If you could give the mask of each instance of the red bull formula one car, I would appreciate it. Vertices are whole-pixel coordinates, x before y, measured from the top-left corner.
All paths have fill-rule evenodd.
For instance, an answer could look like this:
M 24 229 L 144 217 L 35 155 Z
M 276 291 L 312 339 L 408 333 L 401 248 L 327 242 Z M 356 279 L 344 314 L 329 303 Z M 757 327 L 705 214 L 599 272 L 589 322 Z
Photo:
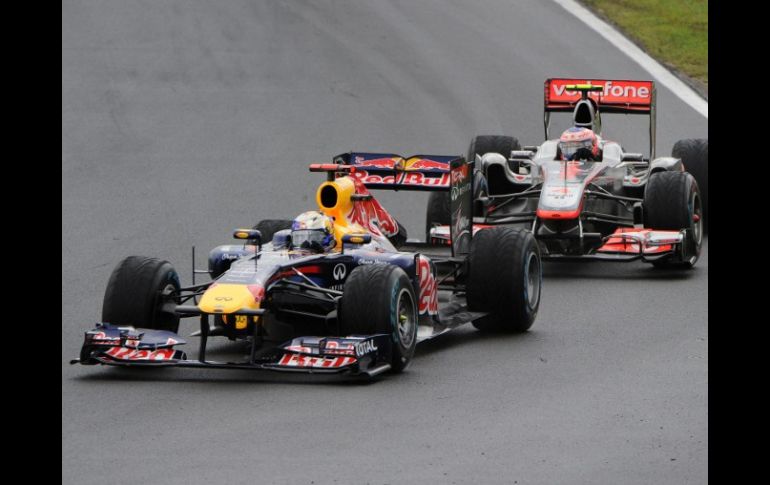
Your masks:
M 79 357 L 71 362 L 90 365 L 235 369 L 373 376 L 389 371 L 401 372 L 411 361 L 416 344 L 470 321 L 482 331 L 525 331 L 534 323 L 540 303 L 541 268 L 539 248 L 530 232 L 500 227 L 471 236 L 472 174 L 463 157 L 420 156 L 405 158 L 395 155 L 349 153 L 336 157 L 334 163 L 311 165 L 310 170 L 327 174 L 315 193 L 318 210 L 291 221 L 271 220 L 258 224 L 259 229 L 236 230 L 233 236 L 244 244 L 219 246 L 210 252 L 208 272 L 213 281 L 202 284 L 193 285 L 182 288 L 178 274 L 168 262 L 134 255 L 120 262 L 111 275 L 105 294 L 101 323 L 87 333 Z M 439 248 L 417 243 L 394 246 L 391 239 L 400 233 L 397 221 L 378 203 L 368 189 L 420 190 L 452 192 L 452 244 Z M 238 361 L 214 361 L 207 357 L 207 341 L 215 335 L 251 343 L 248 357 Z M 200 339 L 196 358 L 191 359 L 177 347 L 187 340 L 178 334 L 180 319 L 197 319 Z
M 474 161 L 477 175 L 474 197 L 474 230 L 495 225 L 523 225 L 536 236 L 545 260 L 563 260 L 646 261 L 658 267 L 689 268 L 695 264 L 699 256 L 706 223 L 708 141 L 704 140 L 682 140 L 675 145 L 673 157 L 655 157 L 655 87 L 652 81 L 624 81 L 569 79 L 548 79 L 545 83 L 544 121 L 546 141 L 539 146 L 520 146 L 516 138 L 508 136 L 476 136 L 470 144 L 468 158 Z M 641 114 L 649 116 L 649 156 L 625 151 L 619 143 L 601 138 L 601 113 Z M 427 239 L 436 243 L 448 243 L 451 239 L 448 222 L 451 194 L 431 194 L 427 214 Z M 555 112 L 572 112 L 574 126 L 565 132 L 560 139 L 549 139 L 550 115 Z

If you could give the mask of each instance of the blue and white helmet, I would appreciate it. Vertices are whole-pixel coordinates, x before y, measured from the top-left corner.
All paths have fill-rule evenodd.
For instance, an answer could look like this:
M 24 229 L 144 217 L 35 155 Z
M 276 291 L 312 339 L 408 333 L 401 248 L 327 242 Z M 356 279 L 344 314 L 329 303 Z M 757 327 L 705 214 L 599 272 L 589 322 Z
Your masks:
M 301 214 L 294 220 L 292 226 L 291 243 L 293 248 L 298 249 L 310 249 L 318 251 L 328 250 L 332 248 L 336 245 L 336 241 L 334 237 L 334 226 L 331 218 L 318 211 L 309 211 Z

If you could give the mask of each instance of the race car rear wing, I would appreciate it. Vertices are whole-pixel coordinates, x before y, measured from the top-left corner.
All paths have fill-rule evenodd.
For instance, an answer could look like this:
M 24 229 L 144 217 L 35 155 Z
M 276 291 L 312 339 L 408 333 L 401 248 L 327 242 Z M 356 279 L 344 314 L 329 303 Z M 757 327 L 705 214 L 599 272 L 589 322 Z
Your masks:
M 368 189 L 389 190 L 446 191 L 450 193 L 450 226 L 453 257 L 461 257 L 469 253 L 472 234 L 473 180 L 473 161 L 468 164 L 463 156 L 416 155 L 407 158 L 397 154 L 348 152 L 334 157 L 333 164 L 311 165 L 311 171 L 331 171 L 347 175 L 360 182 Z
M 599 133 L 601 128 L 601 113 L 638 114 L 650 116 L 649 134 L 650 142 L 650 159 L 654 159 L 655 151 L 656 128 L 655 123 L 656 89 L 653 81 L 617 80 L 554 78 L 545 80 L 544 89 L 544 123 L 546 139 L 550 139 L 549 130 L 551 112 L 574 112 L 576 116 L 581 103 L 590 102 L 595 110 L 596 123 Z
M 450 185 L 450 166 L 452 162 L 461 158 L 457 156 L 427 155 L 415 155 L 408 157 L 390 153 L 374 153 L 350 152 L 334 156 L 334 163 L 354 166 L 356 170 L 351 175 L 362 182 L 367 188 L 374 189 L 409 190 L 425 191 L 448 190 Z

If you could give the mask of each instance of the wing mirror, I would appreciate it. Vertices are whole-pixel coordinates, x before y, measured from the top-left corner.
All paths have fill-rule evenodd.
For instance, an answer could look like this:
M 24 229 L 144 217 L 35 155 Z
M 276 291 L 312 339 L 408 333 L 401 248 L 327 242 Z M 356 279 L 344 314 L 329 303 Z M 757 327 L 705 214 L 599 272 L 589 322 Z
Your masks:
M 254 229 L 236 229 L 233 234 L 233 238 L 241 240 L 246 240 L 245 244 L 252 244 L 258 246 L 258 250 L 261 251 L 261 243 L 262 235 L 260 230 Z
M 341 252 L 345 253 L 344 252 L 344 248 L 346 244 L 367 244 L 371 242 L 372 238 L 371 234 L 344 234 L 341 239 L 342 245 Z
M 234 239 L 247 240 L 255 239 L 257 240 L 261 240 L 261 231 L 254 229 L 236 229 L 233 234 Z
M 512 150 L 509 159 L 513 160 L 514 159 L 532 159 L 536 152 L 532 150 L 528 150 Z
M 644 158 L 642 153 L 632 153 L 628 152 L 630 153 L 624 153 L 621 161 L 644 161 Z

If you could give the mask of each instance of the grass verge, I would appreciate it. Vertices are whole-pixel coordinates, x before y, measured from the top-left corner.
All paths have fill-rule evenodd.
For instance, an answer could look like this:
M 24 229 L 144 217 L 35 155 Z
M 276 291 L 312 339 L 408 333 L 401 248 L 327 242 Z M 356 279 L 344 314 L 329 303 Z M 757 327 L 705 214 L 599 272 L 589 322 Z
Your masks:
M 708 87 L 708 0 L 579 0 L 602 17 L 621 29 L 627 36 L 641 46 L 647 53 L 669 67 L 699 82 L 707 93 Z

